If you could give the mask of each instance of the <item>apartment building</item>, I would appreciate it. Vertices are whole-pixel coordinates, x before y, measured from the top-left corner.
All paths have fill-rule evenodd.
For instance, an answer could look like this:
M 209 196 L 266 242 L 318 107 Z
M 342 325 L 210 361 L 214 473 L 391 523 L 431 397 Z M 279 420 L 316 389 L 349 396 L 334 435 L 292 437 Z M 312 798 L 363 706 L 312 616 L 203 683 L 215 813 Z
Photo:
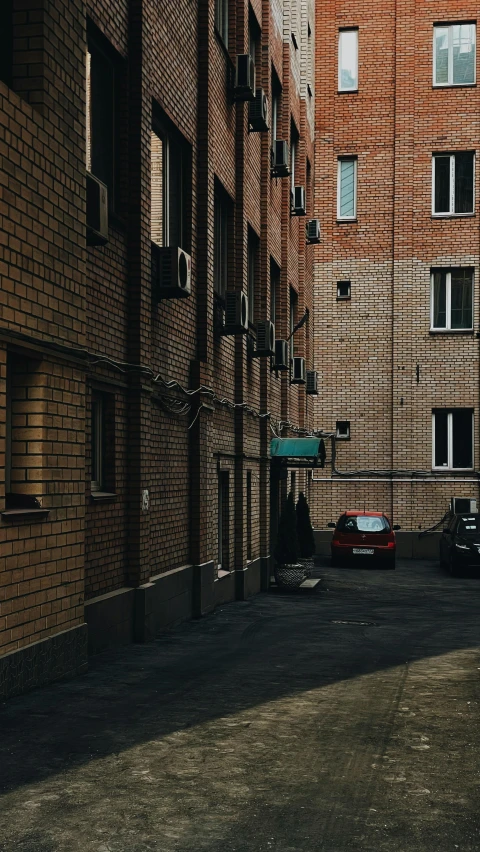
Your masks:
M 343 509 L 355 507 L 386 510 L 406 530 L 425 530 L 441 520 L 454 498 L 461 498 L 460 511 L 472 510 L 478 500 L 479 438 L 479 171 L 477 158 L 480 138 L 476 35 L 479 6 L 466 0 L 412 0 L 372 2 L 327 0 L 317 12 L 316 43 L 316 120 L 315 193 L 324 238 L 316 251 L 315 282 L 315 351 L 321 391 L 315 425 L 336 436 L 333 461 L 313 477 L 312 514 L 318 528 L 337 517 Z
M 307 370 L 314 391 L 312 302 L 315 223 L 306 224 L 313 216 L 314 0 L 119 0 L 83 3 L 72 0 L 6 0 L 1 10 L 0 125 L 1 165 L 0 294 L 0 692 L 4 696 L 86 668 L 88 655 L 112 644 L 151 639 L 171 624 L 211 611 L 218 603 L 247 597 L 268 586 L 272 526 L 286 482 L 270 476 L 271 436 L 300 434 L 312 424 L 312 394 L 305 393 Z

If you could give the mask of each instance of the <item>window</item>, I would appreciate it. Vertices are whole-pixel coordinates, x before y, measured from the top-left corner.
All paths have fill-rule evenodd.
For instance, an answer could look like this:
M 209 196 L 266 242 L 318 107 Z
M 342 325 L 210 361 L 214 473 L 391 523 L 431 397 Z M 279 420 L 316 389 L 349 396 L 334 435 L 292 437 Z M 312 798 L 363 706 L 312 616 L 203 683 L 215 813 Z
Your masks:
M 115 211 L 118 207 L 118 141 L 119 137 L 117 120 L 119 89 L 119 77 L 118 66 L 113 56 L 113 50 L 98 37 L 89 34 L 86 61 L 86 169 L 107 186 L 109 211 Z
M 151 241 L 160 246 L 178 246 L 186 251 L 190 251 L 191 187 L 191 152 L 189 146 L 178 131 L 168 123 L 155 120 L 151 136 Z
M 474 84 L 476 79 L 476 25 L 472 23 L 464 23 L 462 24 L 440 25 L 434 26 L 434 60 L 433 81 L 435 86 L 448 86 Z
M 432 413 L 433 465 L 434 469 L 473 469 L 473 409 L 434 409 Z
M 336 421 L 336 438 L 339 439 L 346 440 L 350 439 L 350 421 Z
M 271 82 L 272 94 L 271 120 L 272 146 L 274 141 L 279 138 L 280 109 L 281 87 L 278 77 L 274 69 L 272 67 L 272 78 Z
M 246 498 L 247 520 L 246 528 L 247 536 L 247 559 L 252 560 L 252 475 L 251 471 L 247 471 L 246 478 Z
M 343 30 L 339 32 L 338 53 L 338 88 L 339 92 L 358 91 L 358 29 L 352 29 L 350 30 Z
M 230 522 L 229 501 L 229 471 L 222 470 L 219 472 L 218 485 L 218 569 L 226 571 L 230 571 L 229 564 L 230 560 L 229 543 Z
M 248 256 L 247 260 L 248 264 L 247 269 L 247 284 L 248 306 L 248 317 L 249 323 L 254 323 L 255 319 L 255 299 L 256 291 L 255 282 L 257 269 L 258 239 L 255 233 L 249 227 L 248 232 L 248 244 L 247 248 Z
M 472 329 L 473 325 L 473 269 L 434 270 L 431 274 L 431 330 L 453 330 Z
M 261 38 L 261 31 L 257 21 L 250 7 L 249 24 L 249 55 L 256 67 L 256 82 L 258 86 L 259 84 L 260 54 Z
M 290 316 L 289 335 L 290 359 L 293 359 L 294 355 L 294 331 L 295 325 L 297 321 L 298 303 L 298 298 L 296 292 L 290 287 Z
M 218 184 L 215 189 L 214 206 L 214 291 L 220 298 L 224 299 L 226 290 L 228 285 L 228 258 L 229 236 L 229 227 L 231 204 L 226 194 Z
M 215 0 L 215 26 L 226 47 L 228 47 L 228 27 L 229 23 L 228 6 L 229 5 L 228 0 Z
M 113 495 L 115 488 L 115 398 L 113 394 L 93 390 L 91 398 L 91 478 L 91 490 L 93 498 L 101 492 L 102 496 L 108 493 Z
M 293 206 L 294 189 L 296 185 L 296 180 L 297 176 L 296 173 L 298 158 L 298 154 L 299 134 L 295 124 L 291 121 L 291 134 L 290 169 L 292 201 L 292 208 Z
M 356 204 L 357 162 L 357 157 L 349 157 L 338 159 L 338 176 L 337 199 L 337 218 L 341 220 L 351 220 L 356 218 Z
M 474 152 L 458 152 L 453 154 L 434 154 L 432 160 L 432 214 L 437 215 L 455 215 L 470 214 L 474 212 Z
M 347 300 L 351 298 L 351 283 L 348 279 L 344 281 L 337 281 L 337 300 Z
M 0 15 L 0 79 L 8 86 L 12 87 L 13 67 L 13 0 L 3 0 Z
M 280 279 L 280 269 L 272 258 L 270 260 L 270 285 L 271 289 L 270 306 L 270 318 L 275 327 L 277 322 L 277 306 L 279 297 Z

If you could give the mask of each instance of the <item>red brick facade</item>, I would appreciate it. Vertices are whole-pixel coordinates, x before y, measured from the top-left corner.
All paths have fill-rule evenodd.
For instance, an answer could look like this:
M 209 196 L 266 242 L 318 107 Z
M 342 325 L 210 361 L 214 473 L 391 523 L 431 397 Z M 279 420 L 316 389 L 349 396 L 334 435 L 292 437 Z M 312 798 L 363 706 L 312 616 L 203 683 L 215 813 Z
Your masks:
M 0 441 L 4 479 L 0 479 L 0 654 L 20 657 L 26 647 L 57 634 L 85 636 L 84 621 L 88 622 L 92 651 L 116 641 L 148 638 L 175 620 L 207 611 L 218 602 L 255 593 L 268 582 L 270 545 L 270 439 L 282 420 L 295 428 L 309 427 L 313 408 L 304 386 L 290 385 L 289 373 L 271 372 L 271 358 L 252 358 L 258 321 L 272 318 L 270 274 L 273 262 L 280 271 L 276 295 L 276 337 L 286 339 L 290 332 L 290 292 L 296 293 L 298 321 L 308 307 L 312 318 L 313 249 L 305 243 L 306 216 L 291 216 L 290 177 L 271 178 L 271 132 L 249 132 L 248 104 L 233 101 L 235 55 L 248 53 L 254 40 L 256 80 L 272 104 L 272 68 L 281 86 L 277 137 L 291 143 L 292 126 L 298 134 L 295 183 L 307 187 L 307 219 L 313 210 L 313 84 L 314 0 L 228 0 L 228 36 L 216 30 L 215 0 L 180 0 L 176 4 L 138 0 L 80 4 L 64 0 L 32 0 L 30 5 L 12 0 L 12 62 L 0 84 L 1 205 L 0 252 Z M 170 233 L 182 223 L 181 247 L 192 257 L 191 296 L 157 299 L 152 291 L 150 146 L 152 130 L 168 140 Z M 222 335 L 224 304 L 215 294 L 215 197 L 220 191 L 228 208 L 228 290 L 249 292 L 249 246 L 255 246 L 253 319 L 248 334 Z M 103 245 L 86 244 L 86 46 L 100 71 L 92 72 L 92 164 L 109 190 L 108 241 Z M 294 335 L 295 352 L 313 369 L 312 319 Z M 83 638 L 77 650 L 56 676 L 84 664 Z M 99 128 L 114 139 L 110 159 L 98 148 Z M 219 545 L 219 506 L 222 510 L 222 541 Z M 52 677 L 45 669 L 36 682 Z
M 459 0 L 440 2 L 338 2 L 325 2 L 316 29 L 316 184 L 317 214 L 322 220 L 323 242 L 316 250 L 315 293 L 315 354 L 321 369 L 321 391 L 315 417 L 315 427 L 334 432 L 338 420 L 350 422 L 350 441 L 336 441 L 336 468 L 351 475 L 342 478 L 326 468 L 313 486 L 311 500 L 315 525 L 322 528 L 346 508 L 363 507 L 388 511 L 407 530 L 425 529 L 440 521 L 454 496 L 478 498 L 478 401 L 479 397 L 478 312 L 479 239 L 478 234 L 479 168 L 475 170 L 476 201 L 470 215 L 432 216 L 432 158 L 435 154 L 478 151 L 478 89 L 474 84 L 434 86 L 434 26 L 476 22 L 478 5 Z M 474 270 L 473 319 L 461 332 L 431 330 L 431 271 L 464 268 Z M 431 413 L 436 409 L 473 411 L 473 465 L 448 465 L 435 471 Z M 337 220 L 337 173 L 339 157 L 357 157 L 357 209 L 354 221 Z M 340 30 L 358 28 L 358 91 L 338 92 L 338 42 Z M 351 299 L 337 299 L 338 281 L 351 281 Z

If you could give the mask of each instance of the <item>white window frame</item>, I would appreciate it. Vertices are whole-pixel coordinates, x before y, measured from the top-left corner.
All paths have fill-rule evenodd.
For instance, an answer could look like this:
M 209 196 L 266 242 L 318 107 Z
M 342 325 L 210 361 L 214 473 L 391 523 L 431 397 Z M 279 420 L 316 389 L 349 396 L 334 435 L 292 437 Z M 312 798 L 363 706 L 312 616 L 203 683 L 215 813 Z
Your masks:
M 357 185 L 358 161 L 356 156 L 343 156 L 338 158 L 337 165 L 337 221 L 354 221 L 357 217 Z M 343 162 L 353 162 L 354 166 L 354 211 L 352 215 L 348 216 L 342 216 L 340 212 L 341 196 L 341 167 Z
M 472 279 L 472 322 L 470 326 L 456 329 L 452 329 L 451 324 L 451 283 L 452 269 L 431 269 L 431 279 L 430 298 L 431 302 L 430 319 L 430 331 L 442 332 L 449 331 L 453 333 L 468 331 L 473 329 L 473 316 L 474 294 L 475 278 L 473 269 L 469 267 L 464 271 L 470 271 Z M 444 272 L 446 275 L 446 326 L 434 326 L 434 275 L 439 272 Z
M 338 92 L 358 92 L 359 81 L 358 78 L 359 37 L 358 38 L 359 29 L 351 27 L 353 28 L 339 30 L 338 39 L 338 69 L 337 73 L 338 81 Z M 356 56 L 355 81 L 356 85 L 353 87 L 346 87 L 342 86 L 342 37 L 345 35 L 350 35 L 355 33 L 356 37 Z
M 432 216 L 441 218 L 454 216 L 463 217 L 473 216 L 475 213 L 476 202 L 475 185 L 476 155 L 473 151 L 472 174 L 473 197 L 472 202 L 472 210 L 464 213 L 455 211 L 455 158 L 457 154 L 468 153 L 467 151 L 459 151 L 452 153 L 445 153 L 437 152 L 432 155 L 432 186 L 431 190 L 432 194 Z M 436 170 L 435 161 L 439 158 L 446 158 L 450 157 L 450 207 L 449 211 L 443 212 L 435 212 L 435 182 Z
M 471 447 L 472 465 L 467 468 L 459 468 L 453 467 L 453 413 L 455 409 L 445 409 L 447 412 L 447 466 L 435 466 L 436 445 L 435 438 L 435 420 L 436 412 L 432 412 L 432 470 L 439 471 L 473 470 L 475 466 L 474 451 L 475 419 L 473 409 L 471 415 L 472 419 L 471 438 L 472 443 Z
M 475 29 L 475 39 L 474 44 L 475 50 L 474 73 L 474 78 L 473 82 L 469 83 L 462 82 L 458 83 L 453 83 L 453 26 L 462 26 L 462 22 L 458 22 L 453 24 L 436 24 L 433 28 L 433 87 L 445 87 L 472 86 L 476 85 L 476 23 L 472 21 L 468 22 L 463 22 L 464 25 L 469 26 L 473 25 Z M 448 43 L 447 82 L 436 83 L 436 72 L 437 71 L 436 62 L 437 57 L 436 50 L 436 31 L 440 29 L 448 29 Z

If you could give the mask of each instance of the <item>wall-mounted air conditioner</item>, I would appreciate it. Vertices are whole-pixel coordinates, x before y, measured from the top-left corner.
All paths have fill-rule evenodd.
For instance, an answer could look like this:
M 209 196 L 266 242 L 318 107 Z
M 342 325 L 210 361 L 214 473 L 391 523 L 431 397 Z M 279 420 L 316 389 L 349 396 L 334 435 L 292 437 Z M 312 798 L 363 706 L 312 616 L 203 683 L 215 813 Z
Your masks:
M 249 54 L 242 54 L 236 56 L 236 67 L 234 93 L 234 97 L 235 101 L 253 101 L 256 93 L 255 84 L 255 65 L 253 60 Z
M 86 173 L 86 223 L 87 227 L 86 236 L 87 245 L 105 245 L 108 241 L 108 190 L 106 185 L 88 171 Z
M 152 289 L 155 299 L 185 298 L 191 294 L 191 256 L 179 247 L 161 247 L 151 242 L 151 253 Z
M 286 177 L 290 175 L 289 164 L 289 159 L 288 142 L 281 140 L 274 140 L 271 155 L 271 175 L 277 177 Z
M 306 205 L 305 190 L 304 186 L 295 186 L 292 193 L 292 207 L 291 214 L 295 216 L 304 216 L 306 212 Z
M 306 379 L 305 360 L 303 357 L 293 357 L 292 362 L 292 367 L 290 383 L 293 384 L 305 384 Z
M 288 370 L 289 364 L 289 351 L 288 342 L 285 340 L 275 340 L 275 354 L 273 367 L 275 370 L 284 371 Z
M 451 511 L 455 514 L 461 514 L 476 513 L 477 509 L 477 501 L 475 498 L 461 497 L 453 497 L 451 500 Z
M 230 335 L 242 334 L 248 332 L 248 300 L 246 295 L 240 291 L 227 291 L 225 295 L 225 320 L 223 334 Z
M 307 371 L 306 376 L 306 393 L 310 395 L 318 395 L 318 375 L 317 371 Z
M 307 243 L 312 244 L 316 244 L 320 243 L 321 234 L 320 227 L 320 219 L 312 219 L 308 221 L 306 227 L 306 233 Z
M 257 334 L 255 348 L 253 353 L 253 357 L 267 357 L 274 354 L 275 350 L 275 331 L 274 324 L 269 320 L 266 320 L 257 322 L 256 330 Z
M 269 130 L 267 121 L 268 113 L 268 100 L 263 89 L 256 89 L 255 99 L 249 103 L 249 121 L 250 127 L 253 132 L 265 132 Z

